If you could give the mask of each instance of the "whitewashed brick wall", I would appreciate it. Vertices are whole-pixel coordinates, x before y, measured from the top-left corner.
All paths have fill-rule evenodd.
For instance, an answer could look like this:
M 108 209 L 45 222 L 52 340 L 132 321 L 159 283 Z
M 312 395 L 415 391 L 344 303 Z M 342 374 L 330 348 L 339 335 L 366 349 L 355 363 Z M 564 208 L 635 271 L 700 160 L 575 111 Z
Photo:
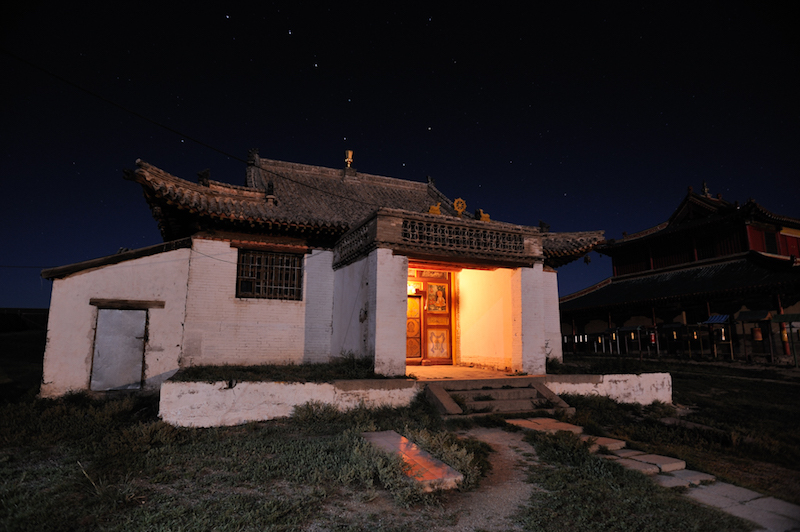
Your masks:
M 519 335 L 521 342 L 519 356 L 521 357 L 522 371 L 533 375 L 544 374 L 546 370 L 545 341 L 545 292 L 543 285 L 543 277 L 542 264 L 534 264 L 533 268 L 520 268 L 515 271 L 519 288 L 520 298 L 520 312 L 515 314 L 515 335 Z
M 361 357 L 374 357 L 376 372 L 386 375 L 405 375 L 405 331 L 407 303 L 406 291 L 408 271 L 408 258 L 394 255 L 389 249 L 377 249 L 372 251 L 368 257 L 335 271 L 332 348 L 336 354 L 340 352 L 352 352 Z
M 306 256 L 304 270 L 304 300 L 292 301 L 249 298 L 236 298 L 236 275 L 238 252 L 226 242 L 200 239 L 194 239 L 189 275 L 189 290 L 184 338 L 183 365 L 214 364 L 252 365 L 270 363 L 297 363 L 323 361 L 330 357 L 330 339 L 332 307 L 332 284 L 331 253 L 318 251 Z
M 557 272 L 550 270 L 544 270 L 542 274 L 543 280 L 545 335 L 545 339 L 550 359 L 554 359 L 563 362 L 560 316 L 558 296 L 558 291 Z
M 376 310 L 368 316 L 374 336 L 375 372 L 384 375 L 405 375 L 405 370 L 408 258 L 400 255 L 394 255 L 390 249 L 375 249 L 368 258 L 375 262 L 375 281 L 370 283 L 373 288 L 369 293 L 375 295 L 371 306 Z
M 147 333 L 144 356 L 144 386 L 148 389 L 155 389 L 178 369 L 188 275 L 189 249 L 180 249 L 79 272 L 53 282 L 41 392 L 42 397 L 53 397 L 76 391 L 89 390 L 97 315 L 97 307 L 90 305 L 90 299 L 164 301 L 164 308 L 148 308 Z

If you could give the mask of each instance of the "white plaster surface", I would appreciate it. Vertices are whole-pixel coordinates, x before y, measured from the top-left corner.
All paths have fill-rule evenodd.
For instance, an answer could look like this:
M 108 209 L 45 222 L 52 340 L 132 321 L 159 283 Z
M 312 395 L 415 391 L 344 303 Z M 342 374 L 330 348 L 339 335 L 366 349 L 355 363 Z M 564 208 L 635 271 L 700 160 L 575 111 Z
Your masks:
M 164 308 L 148 308 L 147 333 L 144 355 L 144 388 L 155 389 L 178 369 L 187 286 L 189 249 L 179 249 L 79 272 L 53 281 L 41 392 L 41 397 L 53 397 L 89 388 L 97 314 L 97 307 L 90 305 L 90 299 L 164 301 Z
M 305 314 L 307 301 L 294 301 L 248 298 L 236 298 L 236 273 L 239 252 L 227 242 L 201 239 L 194 239 L 189 272 L 189 290 L 187 299 L 184 335 L 183 365 L 224 364 L 253 365 L 271 363 L 301 364 L 305 357 L 306 327 Z M 304 291 L 313 290 L 314 279 L 304 274 Z
M 545 321 L 545 292 L 543 288 L 543 267 L 541 263 L 535 263 L 532 268 L 521 268 L 517 270 L 519 274 L 519 289 L 521 297 L 519 314 L 515 314 L 515 319 L 519 320 L 519 328 L 515 333 L 521 336 L 521 359 L 522 371 L 533 375 L 546 374 L 546 361 L 545 348 L 546 344 Z M 551 311 L 558 313 L 558 306 Z
M 291 416 L 294 408 L 312 401 L 331 404 L 344 411 L 363 405 L 371 407 L 384 406 L 398 407 L 408 405 L 425 385 L 412 380 L 398 379 L 365 381 L 342 381 L 331 383 L 240 382 L 234 382 L 231 388 L 227 382 L 204 383 L 196 382 L 167 382 L 162 385 L 160 399 L 160 415 L 164 421 L 177 426 L 207 427 L 236 425 L 252 421 L 258 421 Z
M 547 347 L 547 357 L 554 360 L 563 361 L 563 356 L 561 335 L 560 312 L 559 307 L 558 292 L 557 271 L 545 269 L 542 273 L 543 307 L 545 331 L 545 340 Z
M 369 304 L 369 296 L 370 262 L 367 257 L 334 271 L 334 280 L 332 346 L 332 352 L 335 356 L 350 352 L 362 357 L 373 356 L 367 349 L 368 325 L 366 318 L 370 311 Z
M 460 364 L 477 364 L 498 368 L 512 368 L 512 294 L 511 277 L 514 270 L 502 269 L 491 271 L 463 269 L 458 275 L 458 319 L 460 343 Z
M 644 373 L 642 374 L 581 375 L 547 375 L 547 387 L 558 395 L 565 394 L 596 395 L 605 396 L 623 403 L 629 403 L 650 404 L 656 401 L 672 404 L 672 381 L 670 373 Z
M 405 376 L 407 295 L 408 257 L 393 254 L 392 250 L 379 248 L 372 252 L 368 258 L 375 261 L 375 276 L 374 287 L 369 292 L 374 295 L 373 313 L 368 316 L 374 341 L 375 372 L 382 375 L 391 376 Z

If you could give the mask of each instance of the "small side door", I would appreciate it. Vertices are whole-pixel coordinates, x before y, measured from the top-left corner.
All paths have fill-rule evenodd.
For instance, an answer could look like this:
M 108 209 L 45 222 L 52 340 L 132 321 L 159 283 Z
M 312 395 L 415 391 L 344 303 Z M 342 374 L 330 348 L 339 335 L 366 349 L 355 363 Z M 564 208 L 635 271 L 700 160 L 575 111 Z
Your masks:
M 128 390 L 141 388 L 147 310 L 121 310 L 100 308 L 98 314 L 90 386 L 91 391 Z

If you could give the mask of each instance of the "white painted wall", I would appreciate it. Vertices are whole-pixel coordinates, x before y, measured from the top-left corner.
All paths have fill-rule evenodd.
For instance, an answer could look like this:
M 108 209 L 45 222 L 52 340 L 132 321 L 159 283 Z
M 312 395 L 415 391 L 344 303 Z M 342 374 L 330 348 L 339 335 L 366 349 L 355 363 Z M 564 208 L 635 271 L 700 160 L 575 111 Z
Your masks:
M 560 361 L 563 361 L 563 357 L 558 294 L 557 272 L 554 270 L 544 269 L 542 273 L 544 314 L 545 338 L 547 345 L 548 358 Z
M 502 269 L 491 271 L 464 269 L 457 275 L 458 291 L 458 303 L 457 307 L 460 344 L 460 364 L 473 364 L 501 369 L 513 369 L 512 354 L 512 324 L 513 302 L 511 278 L 514 270 Z
M 407 297 L 408 257 L 393 254 L 392 250 L 379 248 L 370 253 L 369 260 L 374 262 L 374 280 L 370 280 L 371 289 L 369 293 L 375 297 L 370 302 L 375 311 L 366 315 L 375 342 L 371 347 L 375 355 L 375 372 L 382 375 L 392 376 L 405 375 Z
M 546 383 L 548 388 L 556 394 L 598 395 L 607 397 L 623 403 L 637 403 L 646 405 L 658 401 L 668 404 L 672 404 L 672 382 L 670 373 L 645 373 L 643 374 L 581 375 L 552 375 L 547 377 Z
M 331 346 L 332 353 L 336 356 L 350 352 L 362 357 L 371 357 L 375 354 L 368 351 L 369 324 L 366 319 L 370 312 L 369 281 L 373 276 L 370 272 L 371 263 L 368 257 L 343 267 L 334 272 L 333 323 Z
M 518 307 L 514 314 L 514 336 L 519 339 L 515 344 L 515 351 L 513 357 L 515 364 L 521 364 L 523 372 L 533 375 L 545 374 L 546 370 L 545 339 L 545 313 L 542 264 L 538 263 L 531 268 L 520 268 L 516 270 L 512 279 L 515 288 L 515 292 L 519 294 Z
M 165 422 L 179 426 L 205 427 L 237 425 L 251 421 L 258 421 L 291 416 L 295 407 L 313 401 L 334 405 L 343 412 L 360 406 L 374 407 L 385 406 L 396 407 L 407 406 L 425 385 L 412 380 L 398 379 L 381 380 L 343 381 L 331 383 L 238 382 L 232 388 L 225 382 L 208 383 L 196 382 L 166 382 L 160 391 L 160 415 Z
M 304 296 L 302 301 L 291 301 L 236 297 L 236 276 L 238 251 L 227 242 L 195 238 L 193 244 L 189 273 L 189 293 L 187 298 L 182 365 L 245 365 L 320 362 L 330 359 L 333 304 L 333 288 L 332 253 L 328 251 L 317 251 L 305 256 L 304 273 Z
M 41 394 L 44 398 L 89 389 L 97 314 L 97 308 L 89 304 L 90 299 L 143 300 L 164 301 L 164 309 L 148 308 L 147 339 L 144 356 L 145 389 L 155 389 L 178 369 L 187 286 L 189 255 L 189 249 L 180 249 L 80 272 L 53 281 Z

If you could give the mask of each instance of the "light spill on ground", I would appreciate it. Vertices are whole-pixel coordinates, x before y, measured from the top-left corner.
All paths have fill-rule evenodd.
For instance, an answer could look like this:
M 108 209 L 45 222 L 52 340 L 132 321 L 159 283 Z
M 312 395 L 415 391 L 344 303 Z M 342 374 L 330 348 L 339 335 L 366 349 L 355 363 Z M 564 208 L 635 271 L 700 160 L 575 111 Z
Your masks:
M 481 480 L 478 489 L 466 493 L 452 492 L 442 495 L 440 506 L 404 509 L 397 506 L 386 492 L 376 490 L 370 494 L 353 493 L 349 502 L 337 497 L 337 502 L 325 506 L 318 519 L 305 530 L 317 532 L 336 529 L 346 526 L 354 526 L 372 530 L 398 530 L 434 532 L 467 532 L 480 531 L 493 532 L 522 530 L 514 524 L 513 516 L 528 501 L 533 486 L 525 481 L 527 467 L 535 458 L 534 448 L 524 441 L 522 432 L 507 432 L 500 429 L 479 428 L 458 434 L 464 437 L 470 436 L 490 444 L 495 451 L 489 457 L 493 467 L 491 472 Z

